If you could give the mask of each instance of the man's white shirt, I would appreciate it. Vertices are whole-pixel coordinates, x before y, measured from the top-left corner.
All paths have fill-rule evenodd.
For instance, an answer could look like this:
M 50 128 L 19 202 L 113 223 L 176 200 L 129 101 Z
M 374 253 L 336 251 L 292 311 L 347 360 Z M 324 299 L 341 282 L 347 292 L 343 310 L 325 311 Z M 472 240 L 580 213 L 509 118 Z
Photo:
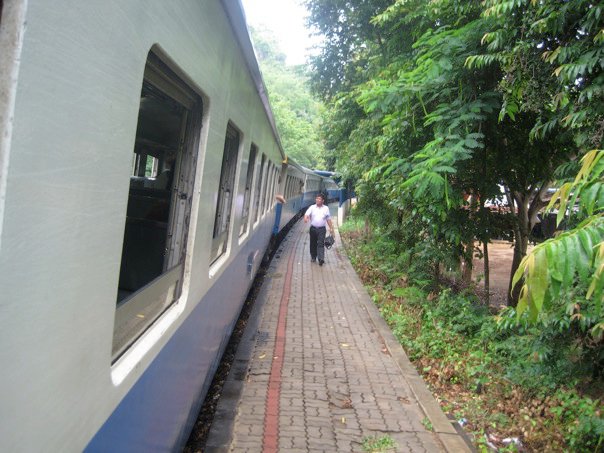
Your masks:
M 329 207 L 326 205 L 319 207 L 315 204 L 309 207 L 305 214 L 305 215 L 309 217 L 311 225 L 318 228 L 321 227 L 325 227 L 327 223 L 327 220 L 331 217 Z

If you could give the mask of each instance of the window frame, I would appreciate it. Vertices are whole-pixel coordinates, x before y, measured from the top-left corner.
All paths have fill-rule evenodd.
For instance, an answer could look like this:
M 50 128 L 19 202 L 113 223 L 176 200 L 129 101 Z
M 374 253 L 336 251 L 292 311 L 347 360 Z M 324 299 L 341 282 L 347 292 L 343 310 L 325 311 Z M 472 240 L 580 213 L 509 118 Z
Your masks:
M 266 210 L 266 194 L 268 183 L 268 178 L 270 163 L 270 159 L 265 155 L 264 167 L 262 173 L 262 186 L 261 190 L 260 199 L 259 220 L 263 218 L 265 214 Z
M 214 263 L 221 257 L 227 253 L 229 244 L 230 235 L 233 219 L 233 201 L 236 195 L 235 191 L 237 188 L 236 180 L 238 173 L 240 150 L 242 143 L 242 134 L 238 128 L 229 120 L 226 129 L 219 183 L 215 207 L 210 264 Z
M 112 363 L 117 362 L 128 350 L 181 296 L 184 276 L 184 263 L 186 258 L 188 237 L 190 233 L 190 220 L 199 155 L 205 105 L 202 97 L 160 58 L 153 50 L 149 52 L 145 67 L 141 91 L 141 100 L 137 130 L 141 125 L 142 95 L 151 88 L 182 108 L 180 128 L 178 132 L 179 138 L 176 152 L 178 157 L 174 169 L 174 187 L 170 189 L 170 198 L 162 272 L 152 280 L 117 302 L 115 316 L 112 350 Z M 133 151 L 134 177 L 144 175 L 146 165 L 141 165 L 137 151 L 140 145 L 136 144 Z M 157 171 L 157 159 L 154 158 L 152 174 Z M 128 251 L 122 249 L 122 260 Z M 128 195 L 129 203 L 131 198 L 131 186 Z M 120 278 L 122 271 L 123 262 L 120 266 Z M 145 155 L 145 162 L 149 156 Z
M 239 235 L 240 237 L 247 233 L 249 229 L 250 212 L 251 212 L 256 169 L 256 163 L 258 155 L 258 148 L 253 142 L 250 147 L 250 150 L 248 158 L 248 166 L 246 176 L 244 191 L 244 196 L 241 213 L 241 223 Z

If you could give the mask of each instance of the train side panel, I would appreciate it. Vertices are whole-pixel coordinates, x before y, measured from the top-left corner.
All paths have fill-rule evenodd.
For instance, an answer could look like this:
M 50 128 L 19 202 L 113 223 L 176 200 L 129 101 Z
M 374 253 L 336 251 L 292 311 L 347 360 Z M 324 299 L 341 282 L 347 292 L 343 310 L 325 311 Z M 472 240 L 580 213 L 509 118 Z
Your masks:
M 5 365 L 0 378 L 3 423 L 0 427 L 1 450 L 82 450 L 88 445 L 89 450 L 169 450 L 180 444 L 213 374 L 272 231 L 275 170 L 284 158 L 238 42 L 233 38 L 231 24 L 221 2 L 182 1 L 177 4 L 155 1 L 56 2 L 26 2 L 24 17 L 15 25 L 23 30 L 13 105 L 4 105 L 3 128 L 12 132 L 2 137 L 2 197 L 0 251 L 0 358 Z M 116 302 L 142 87 L 150 50 L 203 100 L 190 213 L 182 226 L 187 230 L 181 296 L 117 358 L 113 351 Z M 236 184 L 224 252 L 214 261 L 211 256 L 215 241 L 213 234 L 225 146 L 225 133 L 231 124 L 238 134 Z M 250 213 L 248 230 L 241 235 L 241 213 L 251 146 L 257 146 L 256 177 L 260 177 L 262 160 L 266 185 L 257 190 L 265 200 L 257 217 Z M 255 207 L 255 190 L 250 203 Z
M 85 451 L 96 452 L 130 452 L 134 444 L 142 451 L 163 451 L 183 446 L 197 418 L 204 396 L 208 390 L 218 363 L 215 358 L 221 355 L 229 340 L 230 334 L 236 320 L 232 315 L 240 310 L 240 289 L 235 283 L 244 278 L 251 282 L 253 275 L 247 271 L 248 264 L 253 263 L 256 251 L 265 249 L 267 245 L 265 238 L 270 230 L 270 221 L 261 226 L 264 234 L 255 236 L 248 247 L 242 249 L 236 259 L 237 265 L 228 267 L 168 342 L 87 447 Z M 200 376 L 207 376 L 201 387 L 191 384 L 199 381 Z
M 282 180 L 280 188 L 280 193 L 286 201 L 280 206 L 276 216 L 272 234 L 277 235 L 293 220 L 298 216 L 303 207 L 304 193 L 303 194 L 305 175 L 303 168 L 294 162 L 289 160 L 282 172 Z

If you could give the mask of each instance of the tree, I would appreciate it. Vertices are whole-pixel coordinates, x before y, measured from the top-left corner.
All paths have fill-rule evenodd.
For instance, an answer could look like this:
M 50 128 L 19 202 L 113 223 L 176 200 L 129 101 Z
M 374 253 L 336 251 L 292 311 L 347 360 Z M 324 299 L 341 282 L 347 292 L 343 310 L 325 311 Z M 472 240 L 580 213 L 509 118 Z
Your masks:
M 488 53 L 474 56 L 468 59 L 469 66 L 497 63 L 503 72 L 500 87 L 504 97 L 500 117 L 514 120 L 518 112 L 532 112 L 531 135 L 537 141 L 552 142 L 566 136 L 567 153 L 572 156 L 592 147 L 601 147 L 604 130 L 604 72 L 604 46 L 604 6 L 593 2 L 582 0 L 572 0 L 561 2 L 549 0 L 535 1 L 524 0 L 513 2 L 498 0 L 486 0 L 484 16 L 494 18 L 494 28 L 482 38 L 488 45 Z M 533 209 L 529 208 L 527 213 L 529 217 L 544 203 L 540 203 Z M 512 274 L 520 261 L 515 259 Z M 516 200 L 522 207 L 522 197 Z M 575 142 L 574 146 L 569 145 L 571 138 Z
M 515 261 L 516 267 L 525 254 L 529 235 L 538 210 L 545 205 L 540 195 L 546 190 L 558 162 L 562 161 L 569 151 L 563 137 L 555 147 L 530 138 L 535 114 L 531 111 L 518 112 L 514 117 L 499 114 L 504 101 L 501 67 L 476 63 L 475 55 L 482 51 L 482 39 L 497 23 L 497 17 L 483 16 L 480 2 L 438 0 L 433 2 L 413 1 L 398 2 L 387 8 L 380 2 L 365 2 L 363 11 L 379 11 L 368 24 L 353 24 L 361 15 L 336 15 L 338 23 L 344 22 L 346 26 L 338 27 L 331 23 L 332 33 L 346 35 L 348 30 L 356 31 L 349 37 L 340 37 L 325 48 L 318 58 L 317 70 L 326 72 L 320 80 L 344 77 L 340 84 L 332 80 L 324 90 L 331 101 L 331 118 L 335 120 L 329 131 L 345 168 L 337 168 L 345 173 L 356 163 L 355 173 L 367 182 L 387 191 L 390 205 L 395 209 L 415 212 L 426 227 L 419 231 L 425 241 L 426 231 L 440 250 L 448 247 L 452 260 L 460 256 L 467 264 L 466 269 L 471 270 L 474 238 L 487 245 L 493 230 L 493 220 L 485 206 L 464 204 L 464 199 L 485 200 L 499 193 L 499 183 L 507 185 L 511 204 L 517 203 L 515 230 Z M 337 71 L 327 70 L 330 62 L 343 52 L 347 55 L 351 46 L 359 50 L 359 58 L 345 60 Z M 328 27 L 323 21 L 333 20 L 334 14 L 327 14 L 317 19 L 319 29 Z M 343 43 L 344 49 L 334 50 L 335 43 Z M 537 67 L 542 78 L 545 65 Z
M 391 4 L 391 0 L 305 0 L 305 5 L 309 13 L 308 23 L 326 38 L 318 56 L 312 59 L 312 80 L 314 91 L 321 95 L 324 99 L 329 99 L 338 93 L 346 91 L 363 79 L 362 69 L 367 66 L 375 48 L 383 46 L 382 30 L 371 23 L 372 18 Z
M 322 105 L 311 96 L 308 81 L 308 75 L 302 67 L 288 67 L 285 63 L 285 56 L 278 47 L 277 41 L 272 33 L 265 29 L 259 30 L 251 29 L 256 52 L 267 88 L 278 131 L 286 154 L 300 164 L 312 168 L 324 167 L 325 153 L 323 143 L 317 132 L 320 128 Z
M 531 110 L 538 114 L 532 133 L 536 136 L 546 137 L 558 126 L 572 130 L 580 149 L 602 148 L 604 129 L 604 4 L 587 0 L 566 0 L 562 2 L 554 0 L 517 0 L 512 2 L 504 0 L 486 0 L 484 15 L 496 19 L 496 25 L 484 38 L 489 44 L 489 54 L 473 57 L 483 63 L 498 61 L 504 72 L 502 84 L 505 96 L 501 114 L 513 117 L 516 111 Z M 535 80 L 533 69 L 537 65 L 546 66 L 547 72 Z
M 521 263 L 514 277 L 514 285 L 521 286 L 520 299 L 516 311 L 520 321 L 525 314 L 529 322 L 537 325 L 543 330 L 553 329 L 566 336 L 569 343 L 573 342 L 576 355 L 590 364 L 595 373 L 601 372 L 604 359 L 601 353 L 604 342 L 604 150 L 592 150 L 582 158 L 583 165 L 574 180 L 563 185 L 553 197 L 549 207 L 558 207 L 558 223 L 563 219 L 567 210 L 581 222 L 574 228 L 537 246 Z

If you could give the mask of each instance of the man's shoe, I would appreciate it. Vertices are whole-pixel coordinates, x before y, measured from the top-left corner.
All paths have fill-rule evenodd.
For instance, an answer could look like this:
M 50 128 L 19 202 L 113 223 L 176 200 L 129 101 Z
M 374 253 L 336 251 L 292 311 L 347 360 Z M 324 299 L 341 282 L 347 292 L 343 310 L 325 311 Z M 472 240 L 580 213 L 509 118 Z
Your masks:
M 324 260 L 319 260 L 319 264 L 321 267 L 324 263 Z
M 316 262 L 316 258 L 311 258 L 311 261 L 312 263 Z

